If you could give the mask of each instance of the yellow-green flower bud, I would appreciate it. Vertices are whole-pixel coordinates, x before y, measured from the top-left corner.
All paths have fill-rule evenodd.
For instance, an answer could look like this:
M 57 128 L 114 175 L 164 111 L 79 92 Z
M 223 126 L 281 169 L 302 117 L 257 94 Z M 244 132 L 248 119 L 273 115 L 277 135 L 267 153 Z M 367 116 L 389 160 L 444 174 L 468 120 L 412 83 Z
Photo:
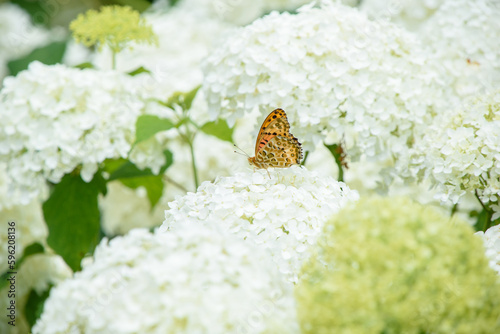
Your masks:
M 127 6 L 115 6 L 102 6 L 100 11 L 90 10 L 83 14 L 79 14 L 77 18 L 70 23 L 70 28 L 76 41 L 87 46 L 92 46 L 97 45 L 100 51 L 105 44 L 109 46 L 113 53 L 118 53 L 126 47 L 130 47 L 131 42 L 151 44 L 158 44 L 158 39 L 152 29 L 151 25 L 147 24 L 146 20 L 140 16 L 140 13 Z

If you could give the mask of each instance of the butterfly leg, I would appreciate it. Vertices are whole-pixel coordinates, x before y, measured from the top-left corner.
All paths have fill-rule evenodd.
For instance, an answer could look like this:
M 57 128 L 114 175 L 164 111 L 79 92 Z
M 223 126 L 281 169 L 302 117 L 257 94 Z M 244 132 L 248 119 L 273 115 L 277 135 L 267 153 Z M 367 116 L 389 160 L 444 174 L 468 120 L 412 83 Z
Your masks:
M 266 167 L 266 171 L 270 179 L 271 179 L 270 173 L 269 172 L 267 168 Z

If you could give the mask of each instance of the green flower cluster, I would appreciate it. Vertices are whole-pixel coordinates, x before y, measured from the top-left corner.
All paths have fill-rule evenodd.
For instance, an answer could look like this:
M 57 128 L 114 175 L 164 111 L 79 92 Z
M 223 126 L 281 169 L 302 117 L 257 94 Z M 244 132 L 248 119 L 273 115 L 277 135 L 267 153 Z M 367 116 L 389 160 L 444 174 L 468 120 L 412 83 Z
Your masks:
M 153 44 L 158 44 L 158 39 L 152 29 L 151 25 L 147 24 L 145 19 L 140 16 L 140 13 L 127 6 L 113 6 L 102 6 L 100 12 L 91 9 L 84 14 L 79 14 L 77 18 L 70 23 L 70 28 L 76 41 L 89 47 L 97 44 L 100 51 L 104 45 L 108 45 L 115 55 L 126 47 L 131 42 Z
M 299 316 L 303 333 L 348 333 L 352 334 L 431 333 L 500 333 L 500 280 L 488 266 L 482 242 L 465 222 L 449 218 L 432 208 L 423 206 L 404 198 L 368 198 L 342 210 L 326 225 L 322 236 L 312 251 L 311 259 L 303 266 L 302 275 L 296 289 Z

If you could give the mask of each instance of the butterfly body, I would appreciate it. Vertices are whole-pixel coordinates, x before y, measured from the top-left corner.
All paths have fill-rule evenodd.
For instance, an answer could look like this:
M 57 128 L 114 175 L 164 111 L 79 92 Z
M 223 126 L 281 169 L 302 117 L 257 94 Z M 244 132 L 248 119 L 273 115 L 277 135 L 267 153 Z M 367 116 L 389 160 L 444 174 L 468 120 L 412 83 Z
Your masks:
M 255 157 L 247 158 L 250 164 L 257 168 L 266 169 L 270 167 L 281 168 L 285 168 L 301 162 L 303 157 L 301 143 L 289 132 L 290 126 L 285 113 L 284 109 L 275 109 L 266 118 L 261 127 L 257 138 L 255 150 Z

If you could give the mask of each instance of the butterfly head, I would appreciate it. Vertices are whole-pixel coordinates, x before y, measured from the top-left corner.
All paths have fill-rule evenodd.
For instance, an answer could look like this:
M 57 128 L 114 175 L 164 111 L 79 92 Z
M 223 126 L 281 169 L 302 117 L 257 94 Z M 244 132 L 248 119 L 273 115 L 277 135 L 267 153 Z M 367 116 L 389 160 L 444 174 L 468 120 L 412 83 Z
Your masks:
M 254 157 L 248 157 L 248 161 L 250 165 L 255 166 L 257 166 L 257 163 L 255 159 L 257 158 Z

